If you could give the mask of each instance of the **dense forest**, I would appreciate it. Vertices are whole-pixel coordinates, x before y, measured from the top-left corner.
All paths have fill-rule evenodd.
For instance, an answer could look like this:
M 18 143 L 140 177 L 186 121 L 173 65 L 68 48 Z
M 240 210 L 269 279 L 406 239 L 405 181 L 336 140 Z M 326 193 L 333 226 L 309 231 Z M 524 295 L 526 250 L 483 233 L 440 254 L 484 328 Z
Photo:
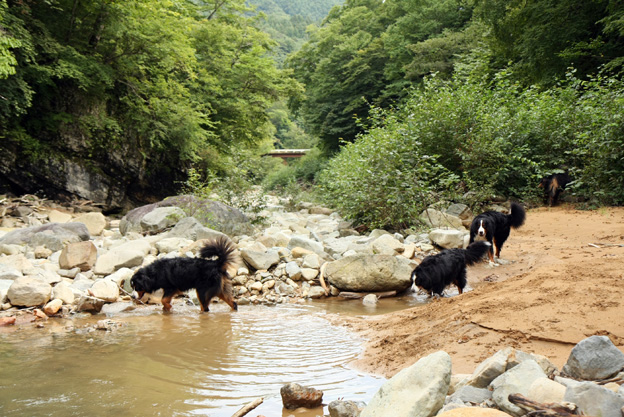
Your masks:
M 255 7 L 255 11 L 262 13 L 266 16 L 259 27 L 279 43 L 272 53 L 280 66 L 287 56 L 299 49 L 308 38 L 307 26 L 318 24 L 326 17 L 332 7 L 343 3 L 345 0 L 317 0 L 313 1 L 299 0 L 248 0 L 248 3 Z
M 476 206 L 499 197 L 539 202 L 537 183 L 544 174 L 566 171 L 575 179 L 567 193 L 586 205 L 624 203 L 624 99 L 621 72 L 624 61 L 624 5 L 616 1 L 391 0 L 301 1 L 271 0 L 146 0 L 140 1 L 0 0 L 0 182 L 5 190 L 57 194 L 68 186 L 60 181 L 81 166 L 81 176 L 111 189 L 99 197 L 111 207 L 124 207 L 177 192 L 191 173 L 194 181 L 241 192 L 252 183 L 293 193 L 302 185 L 349 218 L 370 226 L 398 229 L 416 225 L 419 212 L 434 201 L 461 201 Z M 308 147 L 318 141 L 320 145 L 299 161 L 286 166 L 259 156 L 274 146 Z

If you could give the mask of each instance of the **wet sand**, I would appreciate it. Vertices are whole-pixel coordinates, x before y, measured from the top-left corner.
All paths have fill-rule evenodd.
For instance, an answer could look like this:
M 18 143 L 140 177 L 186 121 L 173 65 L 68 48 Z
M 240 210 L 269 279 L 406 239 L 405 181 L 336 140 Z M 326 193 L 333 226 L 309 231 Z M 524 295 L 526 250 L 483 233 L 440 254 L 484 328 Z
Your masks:
M 568 206 L 528 210 L 524 227 L 512 231 L 500 255 L 511 263 L 492 268 L 485 263 L 468 269 L 468 281 L 474 290 L 459 296 L 435 300 L 426 305 L 384 315 L 365 318 L 336 317 L 333 321 L 344 325 L 367 339 L 365 351 L 352 365 L 366 372 L 389 377 L 423 357 L 438 350 L 444 350 L 452 356 L 454 373 L 471 373 L 478 363 L 507 346 L 544 355 L 560 368 L 566 362 L 570 351 L 577 342 L 591 335 L 606 335 L 624 352 L 624 246 L 624 221 L 624 208 L 610 208 L 593 211 L 580 211 Z

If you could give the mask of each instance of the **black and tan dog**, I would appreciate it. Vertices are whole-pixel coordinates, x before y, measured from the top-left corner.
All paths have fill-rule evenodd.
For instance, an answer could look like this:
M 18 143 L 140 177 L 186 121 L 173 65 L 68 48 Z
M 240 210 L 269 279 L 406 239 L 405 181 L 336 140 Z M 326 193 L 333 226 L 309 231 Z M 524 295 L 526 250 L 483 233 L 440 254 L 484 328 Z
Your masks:
M 469 242 L 472 243 L 476 240 L 486 240 L 492 245 L 488 253 L 490 261 L 494 265 L 494 247 L 496 258 L 500 257 L 501 250 L 510 233 L 511 228 L 518 228 L 523 225 L 526 217 L 525 209 L 518 203 L 512 202 L 511 207 L 510 214 L 508 215 L 495 211 L 488 211 L 478 215 L 472 220 L 470 231 L 470 238 Z
M 562 191 L 564 191 L 567 184 L 571 182 L 570 176 L 566 173 L 559 173 L 555 174 L 552 174 L 543 178 L 542 179 L 538 187 L 543 188 L 544 192 L 544 201 L 550 206 L 555 206 Z
M 441 251 L 439 254 L 428 256 L 416 267 L 412 273 L 412 283 L 419 288 L 424 290 L 431 296 L 435 294 L 441 296 L 445 288 L 452 284 L 456 285 L 461 295 L 467 283 L 466 276 L 466 267 L 480 261 L 491 246 L 489 242 L 480 241 L 472 243 L 465 249 L 450 249 Z
M 216 296 L 226 302 L 233 310 L 237 310 L 237 304 L 234 300 L 231 280 L 227 273 L 228 269 L 237 263 L 236 246 L 226 237 L 221 237 L 216 240 L 207 244 L 200 249 L 200 258 L 185 258 L 181 257 L 160 259 L 138 270 L 131 279 L 131 285 L 140 298 L 146 293 L 150 293 L 159 289 L 163 289 L 164 293 L 162 298 L 163 310 L 171 311 L 171 300 L 175 296 L 191 289 L 195 289 L 200 303 L 201 311 L 209 311 L 209 305 L 212 298 Z

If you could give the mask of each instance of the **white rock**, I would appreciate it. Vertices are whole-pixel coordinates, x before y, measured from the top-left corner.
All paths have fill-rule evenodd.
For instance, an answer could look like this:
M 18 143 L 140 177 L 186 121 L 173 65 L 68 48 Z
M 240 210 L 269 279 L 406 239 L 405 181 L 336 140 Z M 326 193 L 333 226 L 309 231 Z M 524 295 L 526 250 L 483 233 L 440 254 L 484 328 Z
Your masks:
M 75 218 L 74 222 L 79 222 L 85 224 L 89 232 L 93 236 L 100 236 L 107 225 L 107 220 L 105 216 L 101 213 L 95 212 L 88 213 L 82 214 Z
M 119 296 L 119 288 L 116 283 L 109 279 L 99 279 L 93 284 L 89 290 L 90 295 L 99 299 L 109 302 L 115 302 Z
M 119 250 L 115 249 L 104 254 L 97 259 L 94 269 L 94 273 L 98 275 L 108 275 L 121 268 L 126 267 L 131 268 L 142 264 L 145 254 L 139 250 Z
M 50 316 L 55 314 L 59 311 L 63 304 L 62 300 L 58 299 L 53 299 L 53 300 L 49 302 L 44 306 L 43 311 L 44 311 L 46 315 Z
M 69 285 L 64 282 L 60 282 L 53 287 L 52 292 L 52 298 L 61 300 L 63 304 L 71 305 L 74 301 L 75 297 Z
M 12 305 L 25 307 L 38 306 L 45 304 L 50 300 L 52 291 L 51 285 L 40 279 L 28 276 L 15 279 L 7 292 L 7 297 Z
M 444 400 L 449 388 L 451 373 L 451 357 L 445 352 L 439 351 L 421 359 L 413 365 L 404 369 L 386 382 L 373 397 L 359 417 L 431 417 L 443 406 Z

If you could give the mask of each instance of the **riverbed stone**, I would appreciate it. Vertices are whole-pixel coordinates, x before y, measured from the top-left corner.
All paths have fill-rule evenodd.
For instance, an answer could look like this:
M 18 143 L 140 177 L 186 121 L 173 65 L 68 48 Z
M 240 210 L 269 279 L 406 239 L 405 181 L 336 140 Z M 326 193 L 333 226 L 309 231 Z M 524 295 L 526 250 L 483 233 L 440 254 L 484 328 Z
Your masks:
M 616 374 L 624 368 L 624 355 L 611 341 L 607 336 L 591 336 L 581 341 L 573 348 L 567 361 L 563 368 L 563 372 L 575 378 L 587 380 L 596 380 L 608 378 Z
M 118 314 L 136 309 L 136 305 L 132 302 L 128 301 L 121 302 L 115 302 L 108 304 L 103 305 L 100 311 L 100 313 L 104 314 L 108 316 L 113 316 Z
M 464 238 L 467 233 L 463 231 L 456 230 L 450 229 L 435 229 L 429 232 L 429 238 L 432 242 L 441 247 L 445 249 L 459 248 L 463 248 L 464 244 Z
M 322 404 L 323 391 L 321 391 L 311 387 L 306 387 L 296 383 L 290 383 L 281 387 L 280 392 L 284 408 L 289 409 L 295 409 L 300 407 L 309 408 L 316 408 L 321 406 Z
M 564 401 L 572 402 L 578 406 L 580 411 L 586 415 L 606 417 L 621 417 L 624 404 L 624 397 L 608 389 L 591 382 L 581 382 L 579 383 L 570 385 L 566 390 L 564 397 Z
M 293 236 L 290 240 L 287 247 L 288 249 L 301 248 L 308 250 L 319 255 L 324 256 L 325 254 L 324 248 L 322 244 L 314 240 L 306 238 L 299 236 Z
M 535 380 L 530 387 L 527 396 L 531 400 L 542 403 L 559 403 L 563 401 L 566 390 L 566 386 L 545 377 Z
M 7 291 L 7 298 L 12 305 L 17 306 L 29 307 L 42 305 L 46 303 L 50 300 L 52 292 L 52 286 L 43 280 L 41 279 L 29 276 L 16 278 Z
M 0 238 L 0 244 L 13 244 L 22 245 L 26 244 L 32 247 L 43 245 L 54 251 L 61 250 L 64 243 L 72 242 L 85 241 L 90 239 L 89 231 L 83 223 L 73 222 L 68 223 L 50 223 L 43 225 L 13 230 Z
M 241 250 L 241 255 L 244 261 L 252 267 L 257 270 L 266 270 L 273 266 L 278 264 L 280 260 L 279 253 L 278 255 L 277 251 L 269 250 L 264 252 L 260 251 L 253 250 L 245 248 Z
M 492 398 L 492 393 L 489 389 L 485 388 L 478 388 L 466 385 L 460 388 L 451 395 L 446 398 L 445 403 L 446 404 L 458 401 L 462 403 L 469 403 L 480 404 Z
M 302 268 L 304 268 L 319 269 L 321 265 L 321 259 L 319 255 L 315 254 L 308 254 L 302 258 Z
M 357 402 L 349 400 L 334 400 L 328 404 L 328 409 L 330 417 L 356 417 L 360 416 L 361 411 L 365 408 L 366 404 L 362 402 Z
M 73 304 L 75 297 L 73 292 L 68 284 L 64 282 L 60 282 L 53 287 L 52 292 L 52 298 L 61 300 L 65 304 L 69 305 Z
M 16 255 L 24 252 L 24 248 L 22 246 L 15 244 L 0 244 L 0 254 L 9 255 Z
M 290 278 L 296 281 L 300 280 L 302 277 L 302 273 L 301 269 L 297 263 L 293 261 L 291 262 L 286 263 L 285 270 L 289 278 Z
M 133 249 L 125 250 L 112 250 L 97 258 L 94 269 L 94 273 L 98 275 L 109 275 L 120 268 L 127 267 L 129 268 L 139 266 L 142 264 L 145 254 L 140 249 Z
M 383 235 L 374 240 L 371 244 L 372 251 L 374 254 L 389 255 L 398 255 L 404 251 L 404 245 L 397 239 L 393 236 L 389 234 L 383 234 Z
M 69 270 L 78 267 L 82 271 L 86 271 L 93 268 L 97 259 L 97 249 L 92 241 L 80 242 L 70 243 L 65 246 L 61 252 L 59 259 L 59 266 L 63 269 Z
M 23 276 L 22 272 L 15 268 L 9 265 L 0 263 L 0 280 L 13 280 L 22 276 Z
M 376 306 L 378 303 L 378 299 L 377 295 L 373 294 L 369 294 L 362 298 L 362 303 L 367 306 Z
M 107 225 L 107 219 L 102 213 L 98 212 L 92 212 L 88 213 L 85 213 L 78 216 L 74 219 L 75 222 L 79 222 L 85 224 L 91 236 L 98 236 L 102 234 Z
M 72 216 L 71 214 L 66 212 L 62 212 L 58 210 L 50 210 L 48 213 L 48 218 L 51 223 L 67 223 L 71 221 L 72 220 Z
M 93 285 L 88 290 L 90 295 L 99 299 L 103 300 L 107 302 L 113 302 L 117 300 L 119 296 L 119 288 L 115 282 L 109 279 L 100 279 L 95 281 Z
M 143 216 L 140 222 L 141 230 L 148 233 L 159 233 L 175 225 L 178 221 L 187 216 L 181 208 L 177 207 L 158 207 Z
M 57 313 L 61 308 L 63 304 L 63 301 L 59 299 L 54 299 L 50 301 L 43 307 L 43 309 L 44 313 L 49 316 L 51 316 Z
M 164 238 L 156 242 L 155 246 L 159 253 L 163 253 L 166 254 L 177 251 L 190 245 L 195 242 L 188 239 L 177 237 L 172 237 L 168 238 Z
M 301 279 L 309 281 L 315 279 L 318 275 L 319 274 L 319 270 L 318 269 L 306 268 L 301 268 Z
M 318 286 L 311 286 L 309 290 L 308 291 L 308 297 L 312 299 L 319 299 L 327 296 L 326 292 L 325 291 L 322 287 Z
M 430 227 L 437 228 L 449 228 L 453 229 L 464 230 L 463 222 L 460 218 L 451 214 L 445 213 L 438 210 L 429 208 L 424 211 L 420 214 L 419 219 L 425 224 Z
M 407 258 L 388 255 L 373 255 L 359 254 L 326 263 L 325 276 L 332 285 L 343 291 L 364 292 L 403 291 L 411 285 L 411 275 L 413 267 Z
M 451 357 L 445 352 L 439 351 L 421 359 L 413 365 L 401 371 L 382 385 L 362 412 L 360 417 L 430 417 L 442 408 L 449 387 L 451 375 Z
M 493 380 L 490 386 L 493 391 L 492 397 L 496 404 L 504 411 L 515 416 L 520 416 L 525 414 L 524 410 L 510 402 L 508 398 L 510 394 L 520 394 L 527 396 L 531 386 L 536 380 L 546 377 L 546 375 L 540 366 L 534 360 L 527 360 L 514 367 Z

